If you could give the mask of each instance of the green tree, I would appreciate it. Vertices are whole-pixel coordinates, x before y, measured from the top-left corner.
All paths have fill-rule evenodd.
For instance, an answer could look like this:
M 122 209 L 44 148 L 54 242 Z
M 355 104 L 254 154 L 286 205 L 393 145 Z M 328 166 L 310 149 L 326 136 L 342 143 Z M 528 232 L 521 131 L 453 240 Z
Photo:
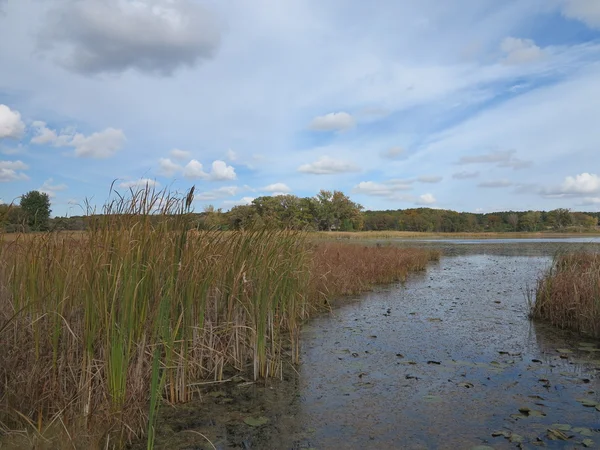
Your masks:
M 27 219 L 27 223 L 31 231 L 43 231 L 47 230 L 51 211 L 50 206 L 50 200 L 48 194 L 37 191 L 30 191 L 21 197 L 20 204 L 21 208 L 25 214 Z

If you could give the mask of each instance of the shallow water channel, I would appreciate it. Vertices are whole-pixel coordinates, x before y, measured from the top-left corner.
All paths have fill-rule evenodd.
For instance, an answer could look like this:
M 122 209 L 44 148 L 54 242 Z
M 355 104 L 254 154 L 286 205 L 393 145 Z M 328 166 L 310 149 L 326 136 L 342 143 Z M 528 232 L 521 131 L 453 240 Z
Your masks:
M 441 246 L 446 256 L 422 273 L 412 275 L 406 283 L 383 287 L 349 302 L 345 300 L 330 313 L 319 316 L 305 326 L 302 335 L 302 362 L 297 376 L 286 382 L 246 391 L 247 404 L 228 418 L 227 434 L 238 436 L 237 440 L 224 436 L 214 445 L 218 448 L 408 449 L 563 448 L 600 447 L 600 343 L 528 321 L 527 294 L 542 271 L 548 267 L 556 250 L 576 244 L 524 242 L 459 244 L 446 241 L 423 244 Z M 244 437 L 243 419 L 249 416 L 265 416 L 268 420 L 261 434 L 254 431 Z M 196 446 L 168 448 L 211 448 L 200 440 Z M 240 403 L 228 390 L 219 395 L 235 398 L 231 403 Z M 243 425 L 231 426 L 236 420 Z

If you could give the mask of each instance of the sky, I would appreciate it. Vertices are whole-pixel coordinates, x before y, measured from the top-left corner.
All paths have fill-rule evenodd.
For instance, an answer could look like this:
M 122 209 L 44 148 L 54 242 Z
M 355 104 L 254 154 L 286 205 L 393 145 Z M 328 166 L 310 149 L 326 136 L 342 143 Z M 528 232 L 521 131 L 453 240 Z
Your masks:
M 54 215 L 81 215 L 85 204 L 102 205 L 109 196 L 111 184 L 122 193 L 148 184 L 180 193 L 195 185 L 197 212 L 209 205 L 226 210 L 260 196 L 288 193 L 304 197 L 316 195 L 320 189 L 340 190 L 367 209 L 439 208 L 473 212 L 567 208 L 577 211 L 600 211 L 600 0 L 421 0 L 417 1 L 299 0 L 0 0 L 0 202 L 19 202 L 19 196 L 33 189 L 49 194 Z

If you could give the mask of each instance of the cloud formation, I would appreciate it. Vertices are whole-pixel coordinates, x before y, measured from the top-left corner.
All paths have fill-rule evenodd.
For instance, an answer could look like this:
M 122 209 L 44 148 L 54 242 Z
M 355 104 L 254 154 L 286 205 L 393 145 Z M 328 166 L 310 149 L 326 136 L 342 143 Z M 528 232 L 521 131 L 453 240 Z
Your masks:
M 318 116 L 313 119 L 309 125 L 309 129 L 317 131 L 342 131 L 350 129 L 356 126 L 356 121 L 351 115 L 345 112 L 334 112 L 322 116 Z
M 466 179 L 475 178 L 479 176 L 479 172 L 477 171 L 463 171 L 455 173 L 454 173 L 451 178 L 458 179 Z
M 48 12 L 39 39 L 39 49 L 52 55 L 57 62 L 70 71 L 86 75 L 105 73 L 120 73 L 132 69 L 148 74 L 167 76 L 172 74 L 181 67 L 192 67 L 214 55 L 220 42 L 220 32 L 215 16 L 198 3 L 190 0 L 101 0 L 87 1 L 59 0 L 57 6 Z
M 393 146 L 382 152 L 380 154 L 383 158 L 392 159 L 390 160 L 397 159 L 405 154 L 405 150 L 403 147 L 397 146 Z
M 227 165 L 224 161 L 218 160 L 213 161 L 210 172 L 205 172 L 202 164 L 198 160 L 192 159 L 183 169 L 183 176 L 189 179 L 202 179 L 212 181 L 234 180 L 237 178 L 234 167 Z
M 566 17 L 582 21 L 589 26 L 595 28 L 600 28 L 600 3 L 596 0 L 563 0 L 563 13 Z
M 64 191 L 69 187 L 63 183 L 57 184 L 53 184 L 54 182 L 53 178 L 48 178 L 50 179 L 45 180 L 43 184 L 38 189 L 39 192 L 45 193 L 51 198 L 55 198 L 57 192 Z
M 477 185 L 478 187 L 487 188 L 502 188 L 512 186 L 513 184 L 511 181 L 503 179 L 499 180 L 495 180 L 487 181 L 482 182 Z
M 260 189 L 262 191 L 272 193 L 287 193 L 291 192 L 291 189 L 284 183 L 275 183 L 266 186 Z
M 467 156 L 464 156 L 459 159 L 458 164 L 464 165 L 469 164 L 493 164 L 499 167 L 511 168 L 515 170 L 527 168 L 532 166 L 532 161 L 524 161 L 515 157 L 516 150 L 497 150 L 497 151 L 493 151 L 483 154 Z
M 510 65 L 526 64 L 540 60 L 545 57 L 543 50 L 530 39 L 523 39 L 511 37 L 506 37 L 501 44 L 501 49 L 505 54 L 504 63 Z
M 142 179 L 121 182 L 119 185 L 120 188 L 129 189 L 143 189 L 147 187 L 150 188 L 161 186 L 156 180 L 145 178 L 140 178 Z
M 425 183 L 439 183 L 444 178 L 441 176 L 419 176 L 417 179 L 418 182 Z
M 0 160 L 0 182 L 9 182 L 23 180 L 27 180 L 30 178 L 22 171 L 29 169 L 28 165 L 19 160 L 15 161 L 5 161 Z
M 47 127 L 46 123 L 42 121 L 35 121 L 32 125 L 35 133 L 30 142 L 39 145 L 51 145 L 55 147 L 70 147 L 74 148 L 74 155 L 77 157 L 102 159 L 113 156 L 117 151 L 121 149 L 126 140 L 125 134 L 122 130 L 109 127 L 102 131 L 93 133 L 87 136 L 81 133 L 76 133 L 70 129 L 64 130 L 60 132 Z
M 21 118 L 20 112 L 11 110 L 6 104 L 0 104 L 0 139 L 9 138 L 16 139 L 20 139 L 23 135 L 25 131 L 25 125 Z
M 316 161 L 312 163 L 301 165 L 298 169 L 299 172 L 321 175 L 326 174 L 330 174 L 354 172 L 360 171 L 358 167 L 352 163 L 347 161 L 332 158 L 328 156 L 322 156 Z

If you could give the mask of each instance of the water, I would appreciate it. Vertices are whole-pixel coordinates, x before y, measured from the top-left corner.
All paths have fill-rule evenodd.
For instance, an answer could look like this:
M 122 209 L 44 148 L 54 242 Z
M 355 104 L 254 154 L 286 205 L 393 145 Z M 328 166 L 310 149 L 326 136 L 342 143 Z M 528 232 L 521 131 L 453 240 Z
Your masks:
M 584 339 L 531 323 L 527 317 L 527 290 L 533 287 L 538 275 L 551 263 L 551 250 L 542 248 L 532 249 L 522 245 L 519 256 L 511 248 L 504 252 L 475 246 L 470 252 L 444 258 L 424 273 L 412 277 L 407 283 L 378 290 L 313 321 L 304 329 L 298 421 L 304 434 L 295 444 L 296 448 L 399 448 L 456 449 L 487 445 L 493 448 L 516 448 L 505 436 L 492 437 L 492 432 L 503 431 L 515 441 L 522 438 L 526 444 L 543 444 L 549 448 L 580 448 L 584 439 L 590 439 L 600 446 L 600 411 L 576 401 L 583 398 L 600 402 L 600 349 Z M 564 424 L 583 433 L 569 431 L 569 441 L 552 441 L 547 430 L 557 423 Z M 534 416 L 523 417 L 518 408 L 529 408 Z M 564 349 L 574 353 L 559 353 Z

